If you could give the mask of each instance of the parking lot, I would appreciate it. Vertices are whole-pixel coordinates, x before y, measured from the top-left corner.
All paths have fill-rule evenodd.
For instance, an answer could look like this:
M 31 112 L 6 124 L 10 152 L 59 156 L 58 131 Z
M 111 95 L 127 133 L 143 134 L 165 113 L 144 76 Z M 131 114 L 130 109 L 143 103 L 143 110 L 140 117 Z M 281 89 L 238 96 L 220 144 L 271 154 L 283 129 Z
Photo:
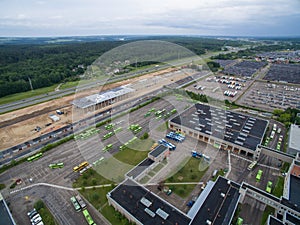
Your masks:
M 27 216 L 27 212 L 32 209 L 35 201 L 41 198 L 45 203 L 60 224 L 78 224 L 78 221 L 83 221 L 85 217 L 80 213 L 76 213 L 71 204 L 70 199 L 71 195 L 75 195 L 76 192 L 62 189 L 58 189 L 53 187 L 37 186 L 13 193 L 9 193 L 14 190 L 19 190 L 33 184 L 42 183 L 53 184 L 71 188 L 72 184 L 79 175 L 73 172 L 73 167 L 87 160 L 90 164 L 103 157 L 110 157 L 115 153 L 119 151 L 119 147 L 133 137 L 132 132 L 128 130 L 129 124 L 138 124 L 142 127 L 142 131 L 137 134 L 137 136 L 156 128 L 165 122 L 168 118 L 162 118 L 158 119 L 153 115 L 145 118 L 145 114 L 152 108 L 159 110 L 166 109 L 166 112 L 176 108 L 179 113 L 184 110 L 187 104 L 176 104 L 176 97 L 165 97 L 164 99 L 156 101 L 140 109 L 115 120 L 114 123 L 118 123 L 117 127 L 123 127 L 123 131 L 103 141 L 101 139 L 108 131 L 103 127 L 99 128 L 100 133 L 85 140 L 70 141 L 44 154 L 42 158 L 36 161 L 23 163 L 11 169 L 0 175 L 0 182 L 6 185 L 7 189 L 1 191 L 10 205 L 12 213 L 18 224 L 30 224 Z M 61 169 L 49 169 L 48 164 L 62 162 L 66 165 Z M 105 224 L 104 220 L 100 219 L 99 213 L 92 214 L 92 216 L 97 224 Z M 9 186 L 18 179 L 22 179 L 22 183 L 14 189 L 9 189 Z M 103 152 L 102 147 L 110 143 L 113 143 L 113 149 L 108 152 Z
M 265 80 L 274 81 L 279 81 L 291 83 L 296 84 L 300 84 L 300 65 L 298 64 L 272 64 L 271 68 L 270 69 L 264 78 Z
M 125 143 L 134 136 L 128 129 L 129 125 L 134 124 L 138 124 L 143 128 L 137 135 L 139 138 L 144 132 L 149 132 L 151 138 L 156 141 L 166 136 L 167 130 L 158 128 L 173 116 L 166 118 L 163 117 L 159 118 L 152 113 L 150 116 L 144 116 L 153 108 L 160 110 L 165 109 L 167 113 L 176 107 L 178 114 L 193 105 L 185 99 L 173 96 L 167 96 L 162 99 L 154 102 L 140 109 L 123 116 L 111 122 L 116 124 L 115 128 L 122 127 L 122 131 L 105 140 L 101 140 L 103 136 L 109 132 L 103 126 L 99 128 L 99 133 L 85 140 L 71 141 L 64 144 L 48 152 L 40 159 L 31 163 L 26 162 L 0 175 L 0 183 L 5 183 L 8 188 L 13 181 L 20 178 L 23 182 L 15 188 L 18 189 L 23 188 L 29 185 L 43 182 L 71 188 L 73 182 L 79 175 L 73 172 L 73 167 L 86 160 L 91 164 L 102 157 L 107 158 L 112 157 L 114 153 L 118 152 L 121 145 Z M 264 190 L 267 182 L 271 179 L 275 180 L 278 173 L 276 166 L 278 162 L 268 157 L 263 158 L 259 163 L 267 164 L 267 166 L 263 166 L 258 165 L 256 169 L 250 172 L 246 169 L 252 159 L 246 159 L 215 148 L 202 142 L 199 142 L 193 138 L 187 137 L 183 143 L 177 143 L 171 142 L 177 145 L 176 151 L 172 151 L 167 164 L 154 176 L 148 181 L 151 183 L 157 183 L 176 173 L 184 165 L 184 161 L 190 159 L 192 150 L 196 150 L 209 156 L 210 157 L 209 168 L 202 178 L 199 182 L 204 183 L 211 179 L 214 170 L 228 169 L 228 178 L 238 182 L 245 181 L 258 187 Z M 76 191 L 60 189 L 52 187 L 36 186 L 11 194 L 9 189 L 3 191 L 3 194 L 9 203 L 13 215 L 18 223 L 23 224 L 29 224 L 26 212 L 33 208 L 33 204 L 37 199 L 41 198 L 53 214 L 57 221 L 61 224 L 78 224 L 78 221 L 85 221 L 81 213 L 76 213 L 71 204 L 70 197 L 76 193 Z M 189 209 L 185 204 L 194 196 L 198 196 L 201 191 L 200 185 L 197 185 L 189 197 L 185 199 L 183 199 L 175 195 L 168 196 L 158 190 L 154 184 L 153 191 L 185 212 Z M 89 210 L 93 218 L 97 224 L 105 224 L 105 220 L 90 206 Z M 65 168 L 52 170 L 47 166 L 54 162 L 64 162 Z M 256 173 L 260 167 L 263 171 L 263 177 L 260 182 L 256 182 L 255 177 Z M 102 151 L 103 147 L 111 143 L 113 146 L 111 150 L 107 152 Z
M 247 61 L 243 61 L 227 67 L 221 72 L 227 75 L 237 75 L 243 77 L 252 77 L 256 72 L 260 71 L 263 67 L 267 65 L 267 63 L 265 62 Z
M 239 97 L 243 92 L 253 81 L 248 79 L 243 79 L 239 77 L 234 76 L 218 75 L 213 75 L 201 80 L 200 80 L 193 84 L 187 87 L 186 90 L 194 92 L 199 94 L 203 94 L 212 98 L 224 101 L 225 100 L 234 101 L 239 98 Z
M 274 84 L 264 82 L 255 81 L 251 88 L 236 102 L 239 104 L 244 105 L 250 107 L 256 108 L 272 112 L 275 109 L 286 109 L 290 107 L 293 108 L 299 106 L 300 98 L 300 85 Z

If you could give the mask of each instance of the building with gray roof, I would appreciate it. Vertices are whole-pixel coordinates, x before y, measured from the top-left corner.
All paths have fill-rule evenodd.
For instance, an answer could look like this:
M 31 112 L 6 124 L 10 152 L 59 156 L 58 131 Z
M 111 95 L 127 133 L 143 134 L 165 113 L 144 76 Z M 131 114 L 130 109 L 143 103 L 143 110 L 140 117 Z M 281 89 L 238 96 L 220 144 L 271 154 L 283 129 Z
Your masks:
M 210 144 L 218 148 L 229 150 L 237 153 L 246 154 L 249 156 L 253 156 L 256 149 L 262 140 L 269 122 L 262 119 L 231 111 L 222 109 L 216 107 L 203 104 L 196 104 L 189 108 L 179 115 L 169 121 L 169 128 L 175 131 L 179 131 L 199 140 Z
M 300 153 L 300 126 L 298 125 L 292 124 L 290 128 L 289 134 L 288 149 L 288 153 L 294 155 L 296 155 L 299 151 Z
M 0 192 L 0 225 L 16 225 L 15 221 L 14 220 L 6 203 L 3 197 Z
M 112 104 L 128 97 L 130 93 L 134 92 L 134 89 L 125 86 L 121 86 L 121 87 L 116 88 L 103 92 L 84 97 L 83 98 L 75 99 L 72 103 L 76 108 L 85 111 L 96 110 Z

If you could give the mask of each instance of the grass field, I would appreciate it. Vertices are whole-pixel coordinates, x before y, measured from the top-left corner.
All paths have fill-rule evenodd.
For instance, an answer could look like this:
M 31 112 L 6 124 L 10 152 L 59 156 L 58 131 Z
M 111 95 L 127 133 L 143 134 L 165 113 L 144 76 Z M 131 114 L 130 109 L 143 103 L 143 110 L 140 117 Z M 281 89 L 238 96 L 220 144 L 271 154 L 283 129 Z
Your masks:
M 36 90 L 19 93 L 14 94 L 10 95 L 0 98 L 0 104 L 5 104 L 10 103 L 12 102 L 21 100 L 32 97 L 54 91 L 55 89 L 58 85 L 53 85 L 53 86 L 37 89 Z
M 281 197 L 283 193 L 284 183 L 284 178 L 282 177 L 278 177 L 277 181 L 273 190 L 272 193 L 274 195 L 277 197 Z
M 57 221 L 55 219 L 49 210 L 45 205 L 43 201 L 42 200 L 38 200 L 34 205 L 34 206 L 40 215 L 44 224 L 51 225 L 58 225 Z
M 73 187 L 77 188 L 91 186 L 106 184 L 111 184 L 112 182 L 104 177 L 98 173 L 93 169 L 88 169 L 85 173 L 76 180 L 77 181 L 73 183 Z
M 149 151 L 143 151 L 145 150 L 139 151 L 130 149 L 126 149 L 122 151 L 121 151 L 114 155 L 114 158 L 118 160 L 119 161 L 126 163 L 130 165 L 136 165 L 146 158 L 148 154 Z
M 108 187 L 104 187 L 98 188 L 94 187 L 91 189 L 86 189 L 83 187 L 105 184 L 111 184 L 111 181 L 102 176 L 92 169 L 88 169 L 83 175 L 78 178 L 76 182 L 73 183 L 73 187 L 81 187 L 80 192 L 90 203 L 110 221 L 112 225 L 117 225 L 121 224 L 125 225 L 130 224 L 127 219 L 117 213 L 114 209 L 114 208 L 108 205 L 108 201 L 106 196 L 108 192 L 112 190 L 112 189 L 116 186 L 112 184 L 112 186 Z M 44 223 L 47 224 L 49 223 Z
M 137 139 L 131 143 L 129 145 L 128 143 L 128 148 L 139 151 L 149 151 L 151 147 L 154 143 L 154 141 L 152 139 L 148 138 L 149 139 L 140 140 L 142 139 Z M 117 154 L 119 154 L 118 152 Z
M 199 182 L 200 180 L 207 170 L 209 165 L 203 160 L 205 159 L 198 159 L 191 157 L 187 162 L 177 173 L 166 180 L 167 183 L 178 183 L 183 182 L 181 183 L 188 182 Z M 184 184 L 182 185 L 170 186 L 169 188 L 175 193 L 181 197 L 184 198 L 188 196 L 192 191 L 194 189 L 195 185 L 188 184 L 188 185 Z
M 157 127 L 156 130 L 156 131 L 163 132 L 167 130 L 167 128 L 168 128 L 166 123 L 163 123 Z
M 275 210 L 275 209 L 269 206 L 266 206 L 266 207 L 263 213 L 261 221 L 261 225 L 267 224 L 266 223 L 268 216 L 268 215 L 273 214 L 274 214 Z

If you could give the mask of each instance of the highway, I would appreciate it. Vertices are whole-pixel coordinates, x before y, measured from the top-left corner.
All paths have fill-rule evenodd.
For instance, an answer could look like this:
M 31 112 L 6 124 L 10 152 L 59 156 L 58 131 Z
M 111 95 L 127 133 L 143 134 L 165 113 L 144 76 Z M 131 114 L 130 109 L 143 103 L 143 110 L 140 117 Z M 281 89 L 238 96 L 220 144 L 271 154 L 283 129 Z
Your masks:
M 89 83 L 80 85 L 80 81 L 78 86 L 51 92 L 45 94 L 39 95 L 21 100 L 10 103 L 0 105 L 0 113 L 4 113 L 37 104 L 55 99 L 59 98 L 79 92 L 97 87 L 102 86 L 106 84 L 120 81 L 134 77 L 139 76 L 169 68 L 173 66 L 177 66 L 186 64 L 191 62 L 196 59 L 200 60 L 200 57 L 191 58 L 190 57 L 185 59 L 181 59 L 173 62 L 173 61 L 167 64 L 156 67 L 139 70 L 135 72 L 125 74 L 112 77 L 111 75 L 108 79 L 104 79 L 96 81 L 94 80 Z

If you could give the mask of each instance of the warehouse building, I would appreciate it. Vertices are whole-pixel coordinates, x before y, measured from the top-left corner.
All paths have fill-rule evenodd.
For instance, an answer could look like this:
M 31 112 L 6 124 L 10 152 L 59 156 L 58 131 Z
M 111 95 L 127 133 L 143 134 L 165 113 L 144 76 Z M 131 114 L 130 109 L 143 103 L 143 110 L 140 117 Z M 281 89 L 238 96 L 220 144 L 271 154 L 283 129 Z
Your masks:
M 300 153 L 300 141 L 299 136 L 300 138 L 300 129 L 299 125 L 292 124 L 290 127 L 289 135 L 288 148 L 288 153 L 294 155 L 296 155 L 299 151 Z
M 170 153 L 169 150 L 166 146 L 162 145 L 158 145 L 155 149 L 148 153 L 148 158 L 156 162 L 160 162 L 164 160 L 169 154 Z
M 169 128 L 172 130 L 182 132 L 192 137 L 221 149 L 227 150 L 253 157 L 257 147 L 261 143 L 267 127 L 268 125 L 268 121 L 261 119 L 238 113 L 203 104 L 196 104 L 189 108 L 179 115 L 169 121 Z
M 137 183 L 131 179 L 127 179 L 110 192 L 109 192 L 107 196 L 109 204 L 124 215 L 128 220 L 140 225 L 168 224 L 179 225 L 210 224 L 219 225 L 226 224 L 230 224 L 238 203 L 240 195 L 239 192 L 239 185 L 222 177 L 219 177 L 216 182 L 210 181 L 193 206 L 190 210 L 188 214 L 182 212 L 174 206 L 164 200 L 146 188 Z
M 14 220 L 6 203 L 1 193 L 0 194 L 0 225 L 16 225 L 15 221 Z
M 114 103 L 120 101 L 129 97 L 130 93 L 134 92 L 134 89 L 124 86 L 120 87 L 96 94 L 84 97 L 79 99 L 75 99 L 72 103 L 75 108 L 84 111 L 82 112 L 87 112 L 97 110 Z

